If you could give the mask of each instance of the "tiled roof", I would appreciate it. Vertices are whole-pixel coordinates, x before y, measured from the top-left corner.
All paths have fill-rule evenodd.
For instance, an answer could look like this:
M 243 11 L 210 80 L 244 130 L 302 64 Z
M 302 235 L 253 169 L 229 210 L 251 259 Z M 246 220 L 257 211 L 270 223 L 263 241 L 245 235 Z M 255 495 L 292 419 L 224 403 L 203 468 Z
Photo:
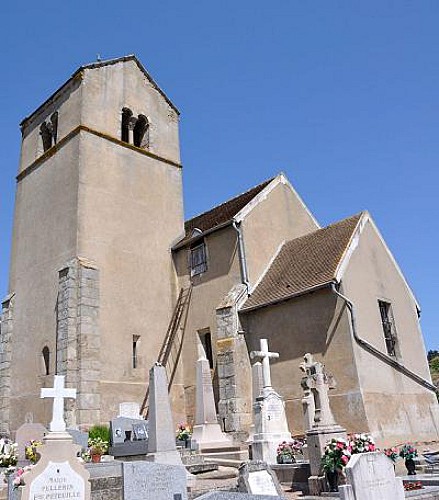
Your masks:
M 212 209 L 197 216 L 185 222 L 185 237 L 179 242 L 178 247 L 190 239 L 194 229 L 198 229 L 204 232 L 215 228 L 229 221 L 253 199 L 258 194 L 274 179 L 269 179 L 246 192 L 217 206 Z
M 303 293 L 315 287 L 329 283 L 334 279 L 339 264 L 348 246 L 354 231 L 362 215 L 361 213 L 285 243 L 274 260 L 267 272 L 243 306 L 241 310 L 253 309 Z

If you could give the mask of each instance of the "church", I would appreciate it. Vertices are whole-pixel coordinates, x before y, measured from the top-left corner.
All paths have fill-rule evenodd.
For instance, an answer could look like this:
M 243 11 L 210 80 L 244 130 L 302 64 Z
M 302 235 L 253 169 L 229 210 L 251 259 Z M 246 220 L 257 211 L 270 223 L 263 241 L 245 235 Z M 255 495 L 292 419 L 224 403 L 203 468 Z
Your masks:
M 148 412 L 148 371 L 157 360 L 166 367 L 175 421 L 193 422 L 195 410 L 195 362 L 201 345 L 210 364 L 220 425 L 238 441 L 246 441 L 252 420 L 251 350 L 258 349 L 260 338 L 267 338 L 271 350 L 279 352 L 279 360 L 272 364 L 272 384 L 284 399 L 291 433 L 304 434 L 300 365 L 306 352 L 323 362 L 336 381 L 329 397 L 336 421 L 350 432 L 371 432 L 380 444 L 439 439 L 439 411 L 435 391 L 430 378 L 419 320 L 420 306 L 368 211 L 322 228 L 283 172 L 189 221 L 184 221 L 179 133 L 179 111 L 134 55 L 81 66 L 62 86 L 21 123 L 22 145 L 17 183 L 8 295 L 3 299 L 0 338 L 0 432 L 11 434 L 25 421 L 50 422 L 50 403 L 39 398 L 40 388 L 51 386 L 54 374 L 65 375 L 67 386 L 77 388 L 78 399 L 66 402 L 65 413 L 69 425 L 83 428 L 115 418 L 121 401 L 139 402 L 145 417 Z

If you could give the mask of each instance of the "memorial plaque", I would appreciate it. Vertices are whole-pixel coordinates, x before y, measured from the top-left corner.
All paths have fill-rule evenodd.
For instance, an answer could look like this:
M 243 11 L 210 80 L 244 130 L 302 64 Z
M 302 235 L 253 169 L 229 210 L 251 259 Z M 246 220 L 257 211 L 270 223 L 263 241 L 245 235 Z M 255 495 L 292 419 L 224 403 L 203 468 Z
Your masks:
M 139 461 L 135 462 L 123 462 L 124 492 L 124 498 L 128 498 L 131 500 L 168 500 L 180 495 L 182 500 L 187 500 L 187 492 L 186 469 L 182 466 L 177 466 Z
M 33 500 L 39 500 L 76 499 L 81 500 L 85 498 L 85 481 L 78 473 L 73 470 L 68 461 L 62 462 L 55 462 L 49 461 L 47 466 L 39 476 L 33 480 L 30 486 L 30 498 Z
M 250 472 L 248 476 L 248 483 L 250 487 L 250 493 L 257 495 L 263 495 L 278 496 L 278 494 L 272 478 L 270 474 L 265 470 L 261 470 L 254 472 Z

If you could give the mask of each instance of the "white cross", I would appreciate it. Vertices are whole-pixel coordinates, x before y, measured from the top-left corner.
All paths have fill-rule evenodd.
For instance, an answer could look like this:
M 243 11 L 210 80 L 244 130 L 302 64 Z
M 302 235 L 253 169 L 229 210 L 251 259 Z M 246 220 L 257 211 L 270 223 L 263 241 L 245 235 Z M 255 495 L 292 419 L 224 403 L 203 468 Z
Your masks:
M 267 339 L 260 339 L 260 345 L 261 351 L 254 351 L 250 352 L 251 359 L 258 358 L 262 359 L 263 375 L 263 387 L 267 388 L 271 387 L 271 383 L 270 364 L 269 360 L 279 358 L 279 353 L 269 352 L 268 347 L 268 343 Z
M 50 432 L 62 432 L 66 430 L 66 425 L 64 419 L 64 399 L 69 398 L 76 399 L 76 389 L 68 389 L 64 387 L 64 382 L 65 376 L 61 375 L 54 375 L 54 388 L 41 388 L 41 398 L 54 398 L 53 405 L 53 413 L 52 420 L 50 424 Z

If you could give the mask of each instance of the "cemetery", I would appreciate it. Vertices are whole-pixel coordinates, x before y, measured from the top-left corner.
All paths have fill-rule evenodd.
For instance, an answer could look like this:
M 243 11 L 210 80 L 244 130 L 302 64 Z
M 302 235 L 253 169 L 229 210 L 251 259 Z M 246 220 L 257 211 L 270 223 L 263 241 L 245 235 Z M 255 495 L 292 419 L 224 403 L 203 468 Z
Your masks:
M 179 112 L 134 55 L 83 65 L 63 86 L 21 123 L 23 141 L 18 175 L 10 286 L 0 317 L 0 500 L 224 500 L 317 499 L 366 500 L 439 499 L 439 409 L 436 388 L 430 381 L 419 323 L 420 307 L 368 212 L 364 211 L 322 228 L 282 173 L 192 219 L 184 222 L 179 134 Z
M 303 439 L 293 439 L 288 430 L 282 398 L 271 385 L 270 360 L 278 358 L 278 353 L 269 352 L 267 339 L 262 339 L 260 349 L 250 354 L 256 360 L 253 372 L 254 416 L 253 432 L 247 443 L 239 445 L 223 432 L 216 418 L 211 376 L 206 357 L 201 349 L 198 361 L 197 414 L 194 426 L 179 424 L 175 432 L 168 392 L 165 368 L 156 362 L 150 371 L 150 410 L 147 421 L 141 417 L 138 403 L 125 402 L 120 405 L 119 412 L 106 426 L 96 426 L 87 433 L 78 429 L 67 429 L 65 421 L 66 402 L 76 399 L 76 389 L 65 387 L 64 376 L 55 375 L 53 388 L 42 388 L 41 397 L 53 400 L 52 419 L 47 428 L 40 423 L 26 422 L 17 430 L 14 441 L 5 436 L 0 439 L 1 500 L 42 500 L 69 499 L 92 500 L 187 500 L 195 498 L 202 500 L 240 500 L 280 498 L 363 500 L 439 499 L 439 451 L 426 451 L 421 462 L 417 448 L 410 444 L 379 450 L 370 434 L 349 434 L 335 422 L 330 406 L 328 391 L 335 382 L 322 363 L 314 361 L 308 353 L 298 369 L 302 370 L 303 416 L 308 429 Z M 400 464 L 396 467 L 399 458 L 404 461 L 405 473 Z

